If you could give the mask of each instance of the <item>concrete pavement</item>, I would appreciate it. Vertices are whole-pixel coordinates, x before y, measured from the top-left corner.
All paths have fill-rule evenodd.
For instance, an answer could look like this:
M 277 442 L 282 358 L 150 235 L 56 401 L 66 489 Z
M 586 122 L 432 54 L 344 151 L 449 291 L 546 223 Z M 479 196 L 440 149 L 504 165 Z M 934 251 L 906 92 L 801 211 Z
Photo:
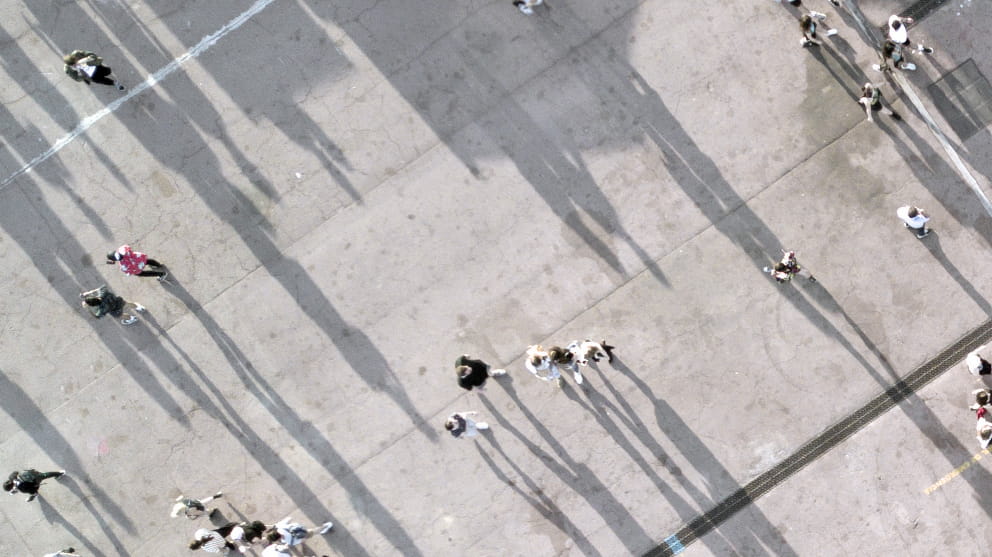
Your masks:
M 875 57 L 849 16 L 816 4 L 842 32 L 820 50 L 801 50 L 793 12 L 775 2 L 685 6 L 664 2 L 552 3 L 527 19 L 505 2 L 322 3 L 275 0 L 154 87 L 136 96 L 0 192 L 2 270 L 13 294 L 3 303 L 2 450 L 7 468 L 62 466 L 71 478 L 46 484 L 38 505 L 6 500 L 0 552 L 34 556 L 72 544 L 84 555 L 182 555 L 198 523 L 167 518 L 172 498 L 224 490 L 224 518 L 334 520 L 333 533 L 307 543 L 312 553 L 346 555 L 616 555 L 644 553 L 989 317 L 989 221 L 926 124 L 885 85 L 905 121 L 867 123 L 855 97 Z M 987 458 L 928 496 L 922 491 L 978 452 L 966 400 L 972 377 L 955 369 L 694 544 L 687 554 L 820 554 L 829 543 L 921 554 L 981 546 L 989 491 Z M 79 47 L 96 49 L 128 84 L 138 83 L 250 8 L 241 2 L 107 4 L 18 4 L 4 8 L 2 178 L 10 176 L 120 94 L 61 76 L 60 53 Z M 910 80 L 926 103 L 929 82 L 979 52 L 987 6 L 938 9 L 910 32 L 939 50 Z M 585 337 L 610 339 L 620 357 L 557 390 L 525 374 L 520 356 L 529 343 L 560 344 Z M 151 317 L 131 329 L 83 314 L 74 295 L 103 282 L 150 307 Z M 174 284 L 129 278 L 102 263 L 103 252 L 129 241 L 172 267 Z M 476 395 L 456 388 L 451 362 L 464 351 L 512 371 Z M 820 282 L 777 285 L 761 272 L 781 248 L 795 249 Z M 440 425 L 455 410 L 479 410 L 494 430 L 473 441 L 451 439 Z M 978 181 L 988 188 L 985 127 L 968 139 L 948 135 Z M 894 210 L 907 202 L 930 209 L 936 234 L 920 243 L 902 228 Z M 867 20 L 883 22 L 891 6 L 861 6 Z M 951 124 L 933 107 L 938 127 Z

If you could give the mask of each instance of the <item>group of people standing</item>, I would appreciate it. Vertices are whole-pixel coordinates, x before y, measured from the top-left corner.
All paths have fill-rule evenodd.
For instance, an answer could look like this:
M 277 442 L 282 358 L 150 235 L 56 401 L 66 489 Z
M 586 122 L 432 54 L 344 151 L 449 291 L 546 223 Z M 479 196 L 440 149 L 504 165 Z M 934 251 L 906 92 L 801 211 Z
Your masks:
M 524 365 L 533 375 L 545 381 L 554 381 L 556 385 L 561 386 L 561 368 L 571 370 L 577 384 L 584 383 L 579 367 L 588 365 L 590 359 L 596 362 L 603 358 L 612 363 L 614 346 L 607 344 L 605 340 L 598 342 L 587 340 L 580 342 L 576 340 L 571 342 L 564 348 L 553 346 L 546 350 L 540 345 L 529 346 L 526 352 Z M 474 389 L 483 390 L 485 384 L 490 377 L 498 377 L 506 375 L 506 370 L 501 368 L 493 368 L 483 361 L 464 354 L 455 359 L 455 372 L 458 384 L 462 388 L 470 391 Z M 474 411 L 453 412 L 444 422 L 445 429 L 455 438 L 474 438 L 479 432 L 490 428 L 489 423 L 473 418 L 479 414 Z

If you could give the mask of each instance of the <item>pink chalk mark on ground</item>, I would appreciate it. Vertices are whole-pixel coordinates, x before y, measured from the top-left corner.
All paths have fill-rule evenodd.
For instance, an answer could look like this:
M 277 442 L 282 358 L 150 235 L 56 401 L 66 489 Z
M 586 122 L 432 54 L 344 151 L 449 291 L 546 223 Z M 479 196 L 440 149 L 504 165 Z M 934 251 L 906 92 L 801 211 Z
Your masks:
M 109 445 L 105 439 L 101 439 L 97 444 L 96 449 L 97 456 L 106 456 L 109 452 Z

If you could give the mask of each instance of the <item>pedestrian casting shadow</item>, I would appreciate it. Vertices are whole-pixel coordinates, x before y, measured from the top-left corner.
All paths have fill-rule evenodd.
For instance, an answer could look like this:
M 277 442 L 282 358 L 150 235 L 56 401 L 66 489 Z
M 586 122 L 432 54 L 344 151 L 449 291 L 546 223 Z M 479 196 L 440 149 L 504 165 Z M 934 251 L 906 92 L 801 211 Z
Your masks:
M 63 517 L 60 513 L 45 500 L 43 496 L 39 496 L 36 500 L 40 506 L 43 515 L 48 522 L 60 525 L 67 531 L 73 541 L 72 545 L 80 543 L 86 548 L 87 552 L 95 557 L 103 557 L 106 555 L 94 544 L 74 525 Z M 119 555 L 125 555 L 128 553 L 118 539 L 110 532 L 108 537 L 113 543 Z M 101 527 L 105 526 L 101 521 Z M 105 528 L 104 533 L 108 533 Z
M 517 394 L 511 381 L 502 381 L 498 384 L 503 388 L 541 437 L 543 443 L 551 449 L 554 454 L 550 454 L 512 425 L 514 419 L 503 416 L 502 412 L 487 398 L 480 397 L 480 402 L 486 407 L 489 414 L 501 418 L 500 429 L 511 434 L 557 477 L 566 486 L 585 499 L 590 508 L 597 511 L 606 525 L 610 528 L 631 554 L 637 554 L 655 545 L 653 540 L 629 511 L 596 476 L 587 465 L 572 458 L 544 425 L 541 420 L 529 411 Z
M 947 163 L 943 154 L 937 151 L 906 122 L 897 122 L 898 129 L 912 145 L 908 144 L 896 131 L 896 127 L 891 127 L 881 119 L 877 119 L 879 126 L 890 138 L 897 151 L 922 185 L 928 189 L 936 200 L 940 202 L 945 211 L 962 225 L 972 227 L 986 243 L 992 246 L 992 230 L 988 216 L 982 211 L 974 209 L 980 205 L 971 201 L 963 203 L 959 190 L 965 187 L 958 172 Z M 911 105 L 907 105 L 907 110 L 916 110 Z M 949 180 L 934 179 L 946 176 Z M 949 182 L 954 187 L 946 187 Z
M 485 436 L 493 448 L 512 469 L 515 479 L 503 472 L 493 458 L 482 447 L 480 443 L 475 443 L 475 447 L 481 457 L 491 469 L 496 477 L 515 492 L 530 505 L 549 523 L 556 527 L 571 540 L 582 554 L 593 557 L 598 557 L 602 555 L 590 542 L 582 531 L 549 496 L 545 494 L 544 490 L 519 467 L 506 453 L 494 434 Z M 519 486 L 517 479 L 522 480 L 525 488 Z
M 393 88 L 408 102 L 477 179 L 486 180 L 479 164 L 482 158 L 506 156 L 559 221 L 564 225 L 619 277 L 628 278 L 636 273 L 625 268 L 612 245 L 613 237 L 624 243 L 662 285 L 670 286 L 654 259 L 624 227 L 621 216 L 600 188 L 584 160 L 582 149 L 561 130 L 543 125 L 520 104 L 499 77 L 488 71 L 494 60 L 474 44 L 473 36 L 492 34 L 492 20 L 487 17 L 466 19 L 456 24 L 468 28 L 458 33 L 448 33 L 429 44 L 421 44 L 424 34 L 410 33 L 398 36 L 387 30 L 404 27 L 407 21 L 420 21 L 422 10 L 431 9 L 422 2 L 391 3 L 388 9 L 377 10 L 374 29 L 357 24 L 346 15 L 360 6 L 362 11 L 369 10 L 364 4 L 334 5 L 324 2 L 308 2 L 309 11 L 342 28 L 388 79 Z M 438 30 L 449 27 L 453 23 L 441 17 L 425 24 Z M 467 128 L 486 136 L 486 142 L 463 137 Z M 401 43 L 394 48 L 382 49 L 382 40 Z M 479 153 L 479 146 L 488 149 L 496 144 L 496 152 Z M 505 13 L 497 16 L 515 18 L 520 14 Z M 500 8 L 482 8 L 487 14 Z M 560 115 L 540 116 L 546 121 Z
M 863 364 L 893 402 L 917 427 L 945 457 L 950 465 L 955 467 L 970 458 L 972 452 L 956 440 L 956 436 L 949 431 L 918 396 L 897 374 L 883 354 L 875 348 L 873 343 L 847 315 L 840 307 L 825 288 L 818 281 L 809 288 L 811 295 L 824 301 L 837 309 L 876 355 L 896 381 L 892 383 L 873 371 L 870 366 Z M 980 497 L 982 507 L 992 518 L 992 491 L 987 487 L 992 485 L 992 473 L 978 466 L 976 471 L 968 476 L 969 482 Z
M 21 388 L 10 380 L 5 373 L 0 372 L 0 406 L 20 427 L 51 460 L 67 471 L 67 475 L 59 480 L 76 495 L 99 523 L 107 538 L 117 548 L 123 550 L 123 545 L 102 519 L 101 511 L 93 507 L 93 500 L 122 527 L 130 534 L 136 533 L 134 525 L 124 512 L 111 497 L 107 495 L 99 485 L 89 480 L 86 483 L 91 493 L 87 495 L 82 494 L 78 486 L 72 479 L 73 475 L 83 478 L 87 478 L 84 466 L 68 441 L 48 419 Z
M 708 495 L 700 491 L 677 465 L 672 462 L 658 441 L 646 432 L 634 409 L 600 370 L 599 375 L 623 411 L 617 408 L 604 397 L 597 394 L 597 400 L 590 399 L 590 412 L 598 404 L 609 405 L 617 416 L 627 416 L 627 426 L 664 466 L 695 503 L 695 508 L 689 505 L 660 479 L 655 482 L 663 494 L 683 509 L 678 513 L 685 524 L 691 524 L 696 517 L 710 511 L 726 497 L 739 491 L 742 487 L 678 414 L 662 399 L 656 396 L 640 374 L 632 371 L 615 355 L 612 367 L 628 378 L 654 406 L 656 426 L 663 431 L 706 481 L 710 491 Z M 750 554 L 769 554 L 794 557 L 798 555 L 777 529 L 757 507 L 750 505 L 740 509 L 749 511 L 748 521 L 742 521 L 741 525 L 728 524 L 724 527 L 716 523 L 710 532 L 702 534 L 699 539 L 716 554 L 725 554 L 745 550 Z M 602 421 L 605 428 L 616 437 L 622 436 L 617 426 L 599 412 L 595 412 L 598 421 Z M 713 534 L 719 537 L 715 540 L 711 539 Z M 631 451 L 632 459 L 637 452 Z
M 224 355 L 243 386 L 311 456 L 356 500 L 361 501 L 370 522 L 397 548 L 401 548 L 409 555 L 421 555 L 415 543 L 392 514 L 377 498 L 329 441 L 311 422 L 303 419 L 268 383 L 223 329 L 183 287 L 177 279 L 170 276 L 171 292 L 187 306 Z M 281 487 L 316 525 L 331 518 L 335 523 L 335 549 L 350 555 L 369 555 L 345 526 L 340 524 L 296 472 L 291 470 L 279 454 L 272 450 L 230 404 L 222 392 L 199 366 L 150 315 L 145 320 L 157 333 L 156 337 L 167 343 L 183 360 L 185 366 L 210 394 L 195 386 L 194 378 L 184 374 L 172 380 L 214 418 L 222 423 L 272 478 L 278 479 Z M 161 344 L 145 351 L 147 356 L 157 362 L 163 370 L 175 369 L 177 374 L 184 369 Z
M 19 155 L 15 158 L 8 155 L 8 149 L 0 149 L 0 168 L 4 169 L 0 181 L 5 180 L 44 151 L 39 145 L 39 139 L 46 135 L 34 126 L 21 127 L 15 124 L 18 120 L 8 111 L 6 106 L 0 106 L 0 121 L 4 122 L 2 132 L 6 145 Z M 67 133 L 74 131 L 82 117 L 72 108 L 73 104 L 57 88 L 45 85 L 43 93 L 31 95 L 31 101 L 41 106 L 60 129 Z M 46 166 L 56 170 L 59 178 L 49 181 L 51 185 L 61 188 L 67 195 L 71 196 L 104 239 L 110 239 L 111 233 L 106 223 L 82 198 L 76 195 L 70 186 L 72 173 L 54 156 L 46 161 Z M 8 76 L 23 76 L 26 70 L 17 63 L 31 60 L 5 29 L 0 28 L 0 45 L 3 45 L 4 56 L 0 56 L 0 65 Z M 119 183 L 129 190 L 133 190 L 133 185 L 120 171 L 100 145 L 87 134 L 82 134 L 75 139 L 84 145 Z M 60 52 L 53 52 L 51 60 L 53 68 L 58 68 L 60 76 L 62 67 L 61 57 L 77 47 L 72 47 Z M 94 93 L 109 99 L 118 94 L 113 88 L 94 84 L 93 89 L 106 91 Z M 24 3 L 30 9 L 41 3 Z M 86 88 L 85 84 L 79 83 L 79 87 Z

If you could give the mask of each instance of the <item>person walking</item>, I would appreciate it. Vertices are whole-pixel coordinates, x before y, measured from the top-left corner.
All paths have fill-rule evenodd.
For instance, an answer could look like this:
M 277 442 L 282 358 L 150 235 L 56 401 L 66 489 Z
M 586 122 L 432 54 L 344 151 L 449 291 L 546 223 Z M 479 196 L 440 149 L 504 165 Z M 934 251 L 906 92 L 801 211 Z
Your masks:
M 114 251 L 107 254 L 107 264 L 119 264 L 121 271 L 130 276 L 157 277 L 159 281 L 163 281 L 168 277 L 168 272 L 162 264 L 155 260 L 150 258 L 144 253 L 135 251 L 128 245 L 126 244 L 121 246 Z
M 772 267 L 764 267 L 763 271 L 771 276 L 779 283 L 787 282 L 791 281 L 793 277 L 797 275 L 805 277 L 809 282 L 817 282 L 811 272 L 799 265 L 797 260 L 795 251 L 789 251 L 782 249 L 783 256 L 781 260 Z
M 77 557 L 74 547 L 68 547 L 57 552 L 44 555 L 43 557 Z
M 982 448 L 986 449 L 992 441 L 992 423 L 986 417 L 988 410 L 984 407 L 979 407 L 976 411 L 976 415 L 977 419 L 976 428 L 977 437 Z
M 239 523 L 231 532 L 227 538 L 235 542 L 240 552 L 245 553 L 250 546 L 258 541 L 264 539 L 265 533 L 270 527 L 261 522 L 262 521 L 244 521 Z
M 827 16 L 823 13 L 813 11 L 800 17 L 799 25 L 803 35 L 800 43 L 802 47 L 806 47 L 814 45 L 822 45 L 822 43 L 817 37 L 818 24 L 817 21 L 824 21 Z M 827 28 L 825 32 L 826 37 L 832 36 L 838 33 L 836 29 Z
M 904 223 L 905 227 L 913 231 L 919 240 L 929 235 L 931 231 L 927 229 L 926 223 L 930 220 L 929 216 L 921 209 L 917 207 L 908 205 L 897 208 L 897 215 Z
M 908 62 L 900 45 L 888 39 L 887 38 L 883 44 L 881 53 L 882 63 L 871 65 L 877 71 L 888 71 L 893 67 L 901 70 L 916 71 L 916 65 L 912 63 Z M 891 66 L 888 62 L 891 61 Z
M 970 373 L 976 376 L 988 375 L 992 374 L 992 364 L 983 358 L 979 353 L 987 347 L 984 345 L 969 353 L 966 357 L 965 362 Z
M 173 506 L 170 516 L 174 518 L 183 515 L 189 519 L 197 519 L 205 514 L 211 518 L 218 509 L 215 507 L 207 511 L 205 504 L 223 496 L 223 493 L 219 491 L 212 496 L 202 499 L 187 498 L 183 494 L 176 498 L 176 502 Z
M 450 415 L 446 420 L 444 426 L 447 431 L 454 437 L 459 439 L 475 437 L 480 430 L 487 430 L 491 428 L 487 422 L 475 422 L 470 416 L 478 415 L 478 412 L 470 411 L 465 412 L 456 412 Z
M 66 474 L 65 470 L 61 470 L 53 472 L 40 472 L 34 469 L 29 469 L 25 470 L 12 472 L 3 484 L 3 489 L 11 494 L 21 493 L 25 493 L 29 495 L 26 499 L 27 502 L 33 501 L 37 497 L 40 487 L 44 480 L 51 478 L 59 479 Z
M 872 112 L 882 111 L 896 120 L 901 119 L 900 115 L 889 108 L 884 106 L 882 102 L 882 95 L 878 87 L 867 81 L 862 88 L 861 97 L 858 101 L 864 107 L 868 121 L 873 121 Z
M 901 17 L 897 15 L 891 15 L 888 20 L 888 39 L 897 44 L 904 47 L 911 47 L 911 42 L 908 36 L 908 30 L 906 26 L 915 22 L 911 17 Z M 932 54 L 935 49 L 918 44 L 916 48 L 917 52 L 924 54 Z
M 292 522 L 292 517 L 286 517 L 272 526 L 272 529 L 267 536 L 268 540 L 274 543 L 279 543 L 289 546 L 295 546 L 301 544 L 305 540 L 309 538 L 315 533 L 322 535 L 330 531 L 334 524 L 330 521 L 323 523 L 320 528 L 307 528 L 300 523 Z
M 133 309 L 137 312 L 144 312 L 146 308 L 140 304 L 128 301 L 109 290 L 104 284 L 98 288 L 78 295 L 82 300 L 82 306 L 87 308 L 97 320 L 108 314 L 116 318 L 120 318 L 121 325 L 129 325 L 137 321 L 137 316 L 124 310 Z
M 533 7 L 543 4 L 543 0 L 514 0 L 513 5 L 517 7 L 521 12 L 527 15 L 533 15 Z
M 65 73 L 77 82 L 82 81 L 88 85 L 92 82 L 116 87 L 120 91 L 125 91 L 125 86 L 117 82 L 111 68 L 103 65 L 103 59 L 91 51 L 75 50 L 63 57 Z
M 493 369 L 487 364 L 481 360 L 473 359 L 468 354 L 463 354 L 456 359 L 455 364 L 455 368 L 458 384 L 461 388 L 470 391 L 474 388 L 482 390 L 486 381 L 490 377 L 502 376 L 506 374 L 506 370 L 501 368 Z
M 195 532 L 193 541 L 190 542 L 189 549 L 195 551 L 201 549 L 206 552 L 217 553 L 228 553 L 230 550 L 238 548 L 234 543 L 226 539 L 238 523 L 230 522 L 221 527 L 213 530 L 203 528 L 199 529 Z

